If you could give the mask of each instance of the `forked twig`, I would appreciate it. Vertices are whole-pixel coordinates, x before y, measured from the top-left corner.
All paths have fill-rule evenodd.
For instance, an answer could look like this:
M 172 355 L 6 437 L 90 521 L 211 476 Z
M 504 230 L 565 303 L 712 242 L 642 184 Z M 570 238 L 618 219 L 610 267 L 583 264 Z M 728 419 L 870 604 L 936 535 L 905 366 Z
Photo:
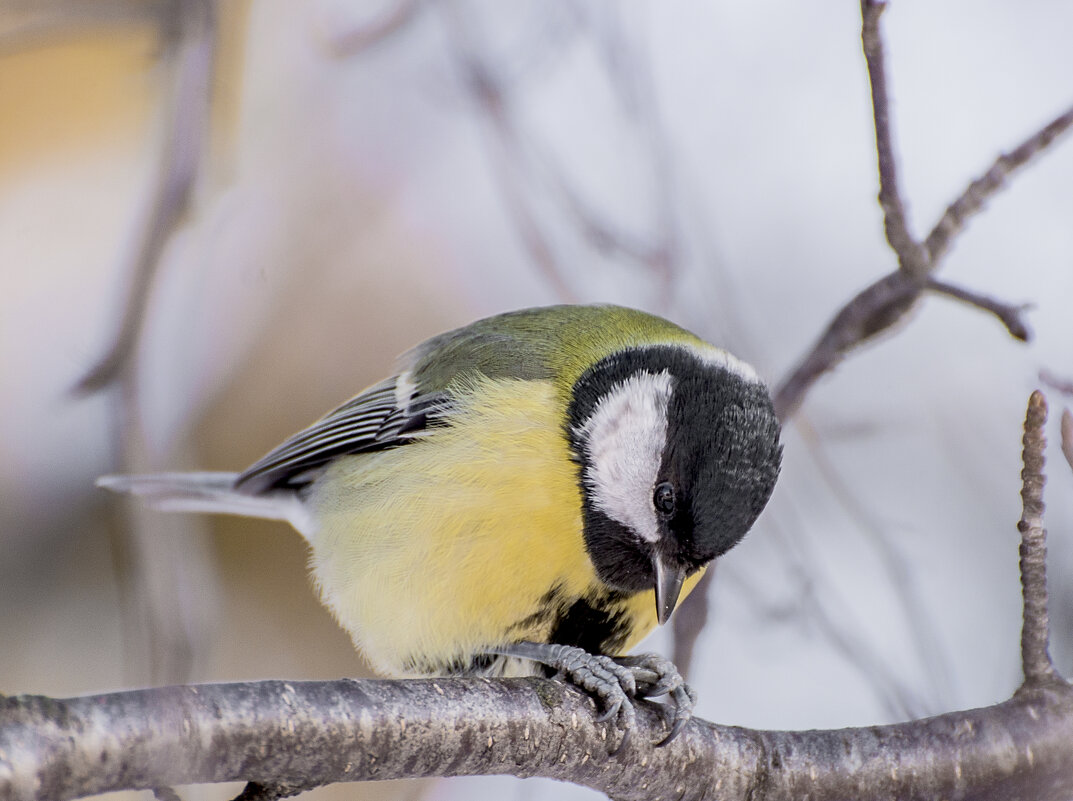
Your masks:
M 1000 155 L 981 178 L 974 180 L 945 211 L 922 245 L 909 231 L 905 207 L 899 187 L 890 114 L 883 41 L 879 21 L 887 5 L 886 0 L 861 0 L 863 47 L 871 85 L 880 189 L 878 199 L 883 210 L 886 239 L 898 257 L 899 270 L 878 280 L 857 295 L 838 312 L 817 343 L 782 382 L 776 391 L 776 410 L 783 421 L 795 412 L 813 383 L 836 366 L 846 353 L 898 322 L 927 289 L 978 307 L 998 317 L 1013 337 L 1026 341 L 1030 333 L 1023 316 L 1026 306 L 1006 303 L 936 280 L 932 276 L 969 218 L 981 210 L 989 198 L 1003 188 L 1012 174 L 1050 146 L 1073 125 L 1073 107 L 1027 138 L 1009 153 Z

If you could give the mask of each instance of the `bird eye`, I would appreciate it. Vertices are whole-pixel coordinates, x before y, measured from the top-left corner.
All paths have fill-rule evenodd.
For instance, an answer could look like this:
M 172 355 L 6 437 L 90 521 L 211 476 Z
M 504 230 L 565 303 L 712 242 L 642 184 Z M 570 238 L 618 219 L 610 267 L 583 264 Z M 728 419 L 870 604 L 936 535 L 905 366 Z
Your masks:
M 653 497 L 653 503 L 656 510 L 666 516 L 670 516 L 674 514 L 676 506 L 675 492 L 673 486 L 668 482 L 662 482 L 655 487 Z

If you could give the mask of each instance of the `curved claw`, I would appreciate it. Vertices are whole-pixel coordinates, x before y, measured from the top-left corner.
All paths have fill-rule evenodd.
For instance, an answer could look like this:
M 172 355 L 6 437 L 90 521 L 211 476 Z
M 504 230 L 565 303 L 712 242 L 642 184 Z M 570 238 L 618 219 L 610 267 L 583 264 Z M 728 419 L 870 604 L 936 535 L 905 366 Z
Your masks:
M 662 747 L 667 745 L 675 739 L 680 733 L 684 726 L 690 718 L 686 717 L 679 717 L 676 715 L 675 720 L 667 736 L 655 743 L 655 747 Z
M 696 694 L 688 685 L 684 684 L 673 690 L 674 710 L 673 723 L 667 736 L 657 743 L 655 747 L 661 747 L 667 745 L 677 737 L 688 722 L 692 717 L 692 710 L 696 702 Z
M 623 733 L 622 739 L 617 747 L 609 753 L 609 756 L 616 757 L 622 753 L 626 747 L 631 737 L 632 729 L 630 728 L 626 728 Z
M 617 716 L 622 706 L 621 702 L 616 702 L 613 704 L 608 705 L 604 712 L 599 715 L 594 719 L 596 723 L 604 723 Z
M 673 692 L 682 686 L 682 680 L 680 676 L 665 676 L 658 681 L 653 683 L 649 686 L 645 686 L 638 694 L 639 697 L 646 698 L 652 698 L 661 696 Z

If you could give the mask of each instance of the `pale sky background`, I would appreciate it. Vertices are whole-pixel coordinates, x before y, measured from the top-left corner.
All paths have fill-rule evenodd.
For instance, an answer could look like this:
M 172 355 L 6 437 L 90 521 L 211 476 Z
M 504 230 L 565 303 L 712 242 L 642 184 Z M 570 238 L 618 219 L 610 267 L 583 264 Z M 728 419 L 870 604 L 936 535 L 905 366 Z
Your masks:
M 387 371 L 395 355 L 428 335 L 486 314 L 563 299 L 619 302 L 660 312 L 743 357 L 774 385 L 790 370 L 845 301 L 896 265 L 883 239 L 858 3 L 534 2 L 420 4 L 405 27 L 367 49 L 347 49 L 346 39 L 394 4 L 262 0 L 226 18 L 212 155 L 189 219 L 169 247 L 150 307 L 138 368 L 145 466 L 237 469 Z M 1017 549 L 1020 422 L 1040 369 L 1073 379 L 1073 139 L 1066 138 L 1014 179 L 955 243 L 940 277 L 1007 302 L 1031 302 L 1032 343 L 1015 343 L 992 317 L 932 296 L 896 331 L 852 357 L 814 389 L 787 432 L 783 478 L 754 532 L 723 560 L 692 678 L 704 719 L 763 728 L 820 728 L 884 722 L 1003 701 L 1019 683 Z M 0 259 L 6 280 L 0 311 L 0 642 L 0 691 L 76 694 L 149 682 L 150 670 L 132 655 L 113 546 L 93 477 L 116 467 L 110 403 L 63 394 L 108 344 L 122 299 L 123 267 L 153 174 L 163 80 L 151 37 L 138 31 L 0 53 Z M 895 135 L 912 228 L 919 236 L 990 162 L 1073 103 L 1073 4 L 1051 0 L 894 0 L 884 18 Z M 173 546 L 195 557 L 177 584 L 195 590 L 175 604 L 195 647 L 186 680 L 349 675 L 361 666 L 306 589 L 300 548 L 282 528 L 265 535 L 252 523 L 236 536 L 173 531 Z M 1060 671 L 1073 674 L 1073 474 L 1052 447 L 1048 493 L 1054 654 Z M 533 781 L 488 779 L 439 782 L 435 799 L 580 797 L 594 794 Z M 291 640 L 288 609 L 266 609 L 258 559 L 290 582 L 327 643 Z M 464 56 L 479 62 L 503 83 L 505 129 L 498 129 L 460 76 Z M 633 255 L 662 243 L 675 253 L 669 285 Z M 601 248 L 580 222 L 594 218 L 634 249 Z M 552 281 L 524 244 L 522 218 L 560 272 Z M 246 637 L 277 661 L 239 662 L 227 641 Z M 318 791 L 323 798 L 356 797 L 351 787 Z M 1052 441 L 1063 398 L 1052 390 Z M 392 784 L 360 797 L 415 792 Z M 268 554 L 278 540 L 289 548 L 285 563 Z M 332 659 L 311 668 L 308 654 L 323 649 Z M 664 631 L 646 644 L 669 653 Z

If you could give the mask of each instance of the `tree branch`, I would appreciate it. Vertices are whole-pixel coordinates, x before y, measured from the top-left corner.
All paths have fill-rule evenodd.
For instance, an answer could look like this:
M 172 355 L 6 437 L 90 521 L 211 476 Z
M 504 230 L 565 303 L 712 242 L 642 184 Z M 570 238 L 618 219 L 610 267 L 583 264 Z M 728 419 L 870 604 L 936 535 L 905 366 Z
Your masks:
M 550 679 L 445 679 L 400 681 L 262 682 L 160 688 L 62 700 L 26 696 L 0 701 L 0 800 L 19 801 L 47 797 L 56 801 L 124 789 L 152 789 L 163 785 L 248 780 L 267 786 L 284 784 L 290 792 L 335 782 L 481 774 L 548 777 L 585 785 L 619 799 L 706 798 L 717 788 L 721 799 L 849 798 L 890 799 L 952 797 L 967 799 L 1025 797 L 1066 801 L 1073 793 L 1073 773 L 1068 768 L 1073 737 L 1073 690 L 1063 682 L 1027 688 L 1003 704 L 896 725 L 807 732 L 756 731 L 693 720 L 676 741 L 661 749 L 647 744 L 661 733 L 660 717 L 649 704 L 639 710 L 637 735 L 619 756 L 609 757 L 609 724 L 595 723 L 592 701 L 572 688 Z

